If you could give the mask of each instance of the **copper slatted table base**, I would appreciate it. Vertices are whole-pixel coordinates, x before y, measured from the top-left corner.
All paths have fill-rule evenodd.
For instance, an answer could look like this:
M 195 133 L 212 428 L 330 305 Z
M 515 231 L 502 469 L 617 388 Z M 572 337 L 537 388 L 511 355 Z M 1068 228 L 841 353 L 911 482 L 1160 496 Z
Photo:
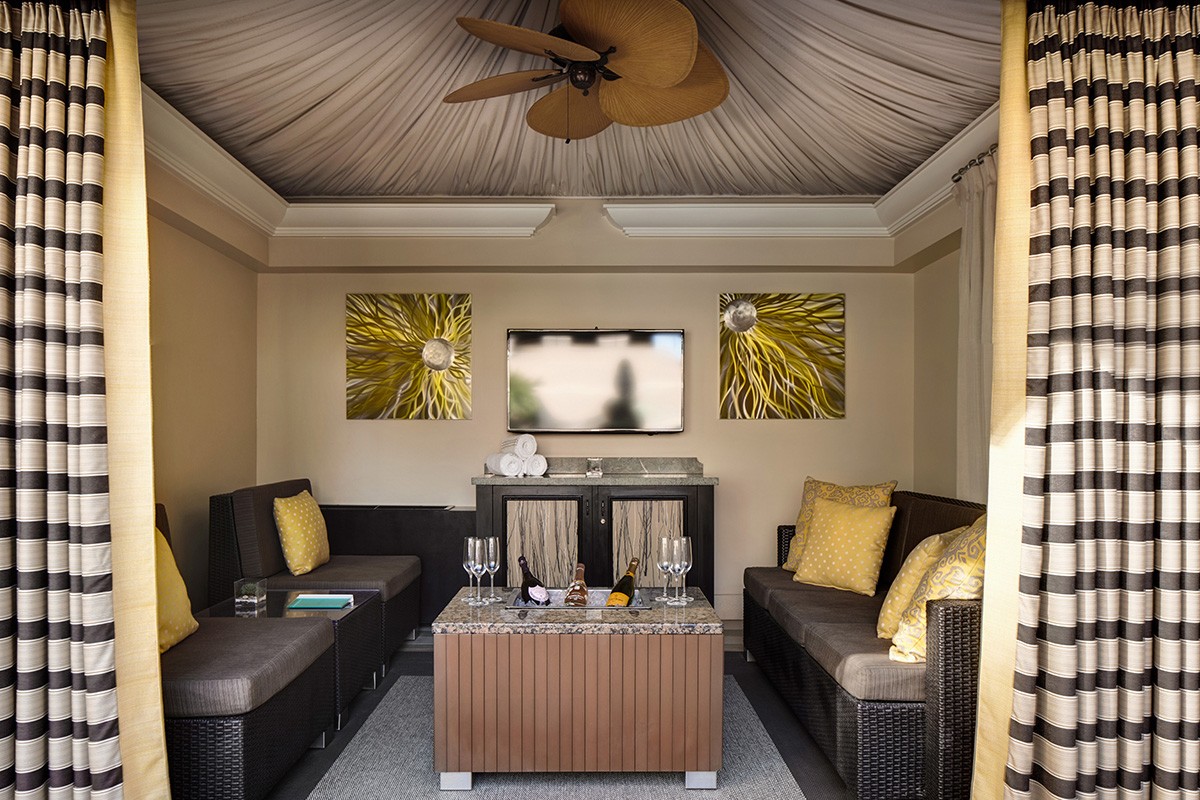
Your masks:
M 446 788 L 470 788 L 470 772 L 656 771 L 689 773 L 688 786 L 706 787 L 721 767 L 722 733 L 723 640 L 722 634 L 516 633 L 435 633 L 434 761 Z

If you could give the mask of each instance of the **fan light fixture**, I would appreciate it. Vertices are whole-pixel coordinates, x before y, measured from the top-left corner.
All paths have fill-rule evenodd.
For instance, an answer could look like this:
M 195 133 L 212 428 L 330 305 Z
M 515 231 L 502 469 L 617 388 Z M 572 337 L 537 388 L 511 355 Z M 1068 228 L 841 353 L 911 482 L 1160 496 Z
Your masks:
M 613 122 L 640 127 L 668 124 L 705 113 L 720 105 L 728 94 L 728 79 L 718 60 L 698 39 L 696 23 L 690 11 L 676 0 L 562 0 L 560 7 L 561 24 L 548 33 L 482 19 L 459 17 L 456 22 L 475 37 L 496 45 L 548 58 L 555 68 L 500 74 L 462 87 L 443 98 L 447 104 L 504 96 L 564 81 L 568 84 L 552 91 L 533 104 L 526 114 L 526 123 L 538 133 L 566 140 L 587 138 L 601 132 Z

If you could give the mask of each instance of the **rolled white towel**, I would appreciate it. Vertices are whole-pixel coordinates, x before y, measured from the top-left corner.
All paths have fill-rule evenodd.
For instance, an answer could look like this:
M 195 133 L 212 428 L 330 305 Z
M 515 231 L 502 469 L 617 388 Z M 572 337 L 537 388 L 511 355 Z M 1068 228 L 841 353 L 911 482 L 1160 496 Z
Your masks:
M 545 475 L 548 467 L 546 458 L 540 454 L 535 454 L 524 460 L 523 465 L 523 471 L 524 475 L 532 477 L 541 477 Z
M 534 436 L 530 434 L 521 434 L 516 436 L 507 438 L 502 441 L 500 448 L 500 453 L 513 453 L 522 459 L 527 459 L 532 456 L 537 452 L 537 442 Z
M 515 477 L 521 474 L 523 463 L 522 459 L 512 453 L 497 453 L 486 456 L 485 467 L 490 474 L 508 477 Z

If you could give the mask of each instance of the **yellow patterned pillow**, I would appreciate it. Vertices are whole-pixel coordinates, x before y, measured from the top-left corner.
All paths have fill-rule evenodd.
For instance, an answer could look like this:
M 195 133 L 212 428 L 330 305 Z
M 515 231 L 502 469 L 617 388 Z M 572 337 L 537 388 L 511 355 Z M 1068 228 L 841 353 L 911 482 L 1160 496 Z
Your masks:
M 861 508 L 817 497 L 806 544 L 793 581 L 851 591 L 870 596 L 874 593 L 895 508 Z
M 196 631 L 199 626 L 192 613 L 186 586 L 177 567 L 172 551 L 163 534 L 155 528 L 155 554 L 157 609 L 158 649 L 161 654 Z
M 986 515 L 982 515 L 953 541 L 920 581 L 910 603 L 903 613 L 889 653 L 891 660 L 908 663 L 923 662 L 926 657 L 926 640 L 927 628 L 926 605 L 928 601 L 942 599 L 978 599 L 982 597 L 986 535 Z
M 283 552 L 289 571 L 294 575 L 302 575 L 329 561 L 330 553 L 326 525 L 318 504 L 306 489 L 296 496 L 285 498 L 274 498 L 274 514 Z
M 967 525 L 948 532 L 927 537 L 923 540 L 909 553 L 887 594 L 877 622 L 877 634 L 879 638 L 890 639 L 896 634 L 901 616 L 908 606 L 921 580 L 929 569 L 940 557 L 955 537 L 967 530 Z
M 796 532 L 789 546 L 789 554 L 783 568 L 793 571 L 797 570 L 807 539 L 808 531 L 814 511 L 816 499 L 821 498 L 857 507 L 869 507 L 876 508 L 889 506 L 891 495 L 897 484 L 896 480 L 876 485 L 844 486 L 815 479 L 810 476 L 805 481 L 800 511 L 796 523 Z

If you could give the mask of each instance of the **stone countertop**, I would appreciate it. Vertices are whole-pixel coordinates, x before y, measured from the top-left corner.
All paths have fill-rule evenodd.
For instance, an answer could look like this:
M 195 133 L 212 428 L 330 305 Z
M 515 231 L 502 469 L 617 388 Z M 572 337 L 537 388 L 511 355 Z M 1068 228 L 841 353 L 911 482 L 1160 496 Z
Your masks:
M 432 627 L 433 634 L 607 634 L 639 635 L 662 634 L 723 634 L 723 623 L 697 588 L 688 587 L 688 594 L 697 599 L 686 607 L 669 607 L 662 603 L 652 602 L 650 609 L 600 609 L 508 608 L 503 604 L 494 604 L 477 608 L 470 607 L 461 601 L 468 589 L 462 588 L 434 621 Z M 506 598 L 515 590 L 506 588 L 504 594 Z
M 718 478 L 700 475 L 678 474 L 606 474 L 598 478 L 589 478 L 581 474 L 555 474 L 542 477 L 510 477 L 489 475 L 473 477 L 471 481 L 473 485 L 507 485 L 522 486 L 535 485 L 558 486 L 577 486 L 582 484 L 620 486 L 669 486 L 718 485 Z
M 665 486 L 718 485 L 718 478 L 703 475 L 703 464 L 694 457 L 642 457 L 616 456 L 600 458 L 602 477 L 590 478 L 586 476 L 587 457 L 549 456 L 547 474 L 542 477 L 509 477 L 497 475 L 486 475 L 472 478 L 473 485 L 548 485 L 571 486 L 585 484 L 618 486 L 631 485 L 661 485 Z

